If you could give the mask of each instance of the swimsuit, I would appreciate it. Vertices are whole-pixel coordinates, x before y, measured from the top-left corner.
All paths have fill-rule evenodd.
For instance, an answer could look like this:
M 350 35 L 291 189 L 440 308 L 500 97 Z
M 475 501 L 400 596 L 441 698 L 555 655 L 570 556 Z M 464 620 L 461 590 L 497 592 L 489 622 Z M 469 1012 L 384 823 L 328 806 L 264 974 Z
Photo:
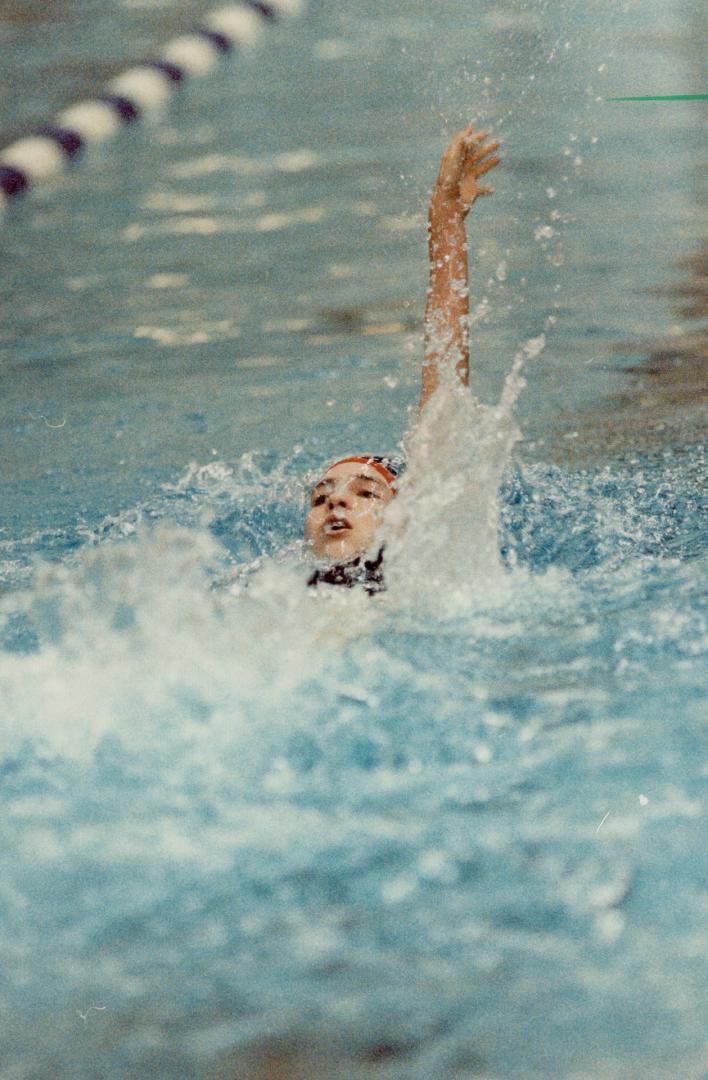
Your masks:
M 382 546 L 375 558 L 362 561 L 361 555 L 344 564 L 336 564 L 321 570 L 317 568 L 307 581 L 308 586 L 316 586 L 321 583 L 344 586 L 350 588 L 361 585 L 370 597 L 386 589 L 382 566 L 384 550 Z

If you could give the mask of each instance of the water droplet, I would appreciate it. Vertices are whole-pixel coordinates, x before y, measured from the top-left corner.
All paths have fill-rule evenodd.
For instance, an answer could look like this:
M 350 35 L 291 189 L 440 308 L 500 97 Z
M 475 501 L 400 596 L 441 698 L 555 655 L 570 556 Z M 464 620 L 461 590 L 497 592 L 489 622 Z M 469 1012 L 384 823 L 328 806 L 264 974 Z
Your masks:
M 544 225 L 536 228 L 534 232 L 534 239 L 537 241 L 544 239 L 551 239 L 555 234 L 555 230 L 549 225 Z

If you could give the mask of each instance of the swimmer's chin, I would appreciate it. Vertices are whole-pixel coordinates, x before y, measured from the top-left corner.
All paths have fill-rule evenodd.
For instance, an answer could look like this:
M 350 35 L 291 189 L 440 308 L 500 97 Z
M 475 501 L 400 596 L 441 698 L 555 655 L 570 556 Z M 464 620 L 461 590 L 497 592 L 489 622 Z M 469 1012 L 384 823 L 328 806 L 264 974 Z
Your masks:
M 333 536 L 327 537 L 315 544 L 311 544 L 311 552 L 319 559 L 331 563 L 352 559 L 363 553 L 361 545 L 349 542 L 345 539 Z
M 371 541 L 364 544 L 350 536 L 325 535 L 309 542 L 310 552 L 319 560 L 328 564 L 335 564 L 349 561 L 361 556 L 365 556 L 374 546 Z

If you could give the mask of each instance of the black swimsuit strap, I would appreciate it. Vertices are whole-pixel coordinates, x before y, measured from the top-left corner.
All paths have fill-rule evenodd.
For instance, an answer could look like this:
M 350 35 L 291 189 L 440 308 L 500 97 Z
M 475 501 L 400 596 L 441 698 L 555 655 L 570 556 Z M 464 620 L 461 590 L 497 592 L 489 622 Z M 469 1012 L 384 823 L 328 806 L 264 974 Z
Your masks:
M 333 565 L 324 569 L 316 569 L 308 580 L 308 586 L 316 586 L 321 583 L 344 586 L 350 588 L 360 585 L 370 596 L 385 590 L 382 565 L 384 548 L 382 547 L 374 559 L 362 561 L 360 556 L 347 563 Z

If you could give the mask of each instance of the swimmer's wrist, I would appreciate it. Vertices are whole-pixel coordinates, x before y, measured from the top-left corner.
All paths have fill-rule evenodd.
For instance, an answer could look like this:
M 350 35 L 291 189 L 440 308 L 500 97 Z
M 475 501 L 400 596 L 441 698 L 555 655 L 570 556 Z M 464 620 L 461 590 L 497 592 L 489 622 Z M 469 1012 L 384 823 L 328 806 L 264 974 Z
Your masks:
M 458 219 L 464 220 L 468 208 L 463 205 L 458 194 L 443 191 L 439 191 L 434 189 L 430 201 L 428 218 L 430 226 L 439 221 L 446 221 Z
M 452 236 L 459 235 L 461 229 L 464 230 L 466 211 L 459 201 L 451 205 L 447 203 L 431 206 L 428 218 L 428 236 L 430 241 L 440 243 L 449 240 Z
M 453 206 L 460 204 L 459 190 L 459 186 L 447 186 L 436 183 L 431 191 L 430 206 L 439 205 Z

